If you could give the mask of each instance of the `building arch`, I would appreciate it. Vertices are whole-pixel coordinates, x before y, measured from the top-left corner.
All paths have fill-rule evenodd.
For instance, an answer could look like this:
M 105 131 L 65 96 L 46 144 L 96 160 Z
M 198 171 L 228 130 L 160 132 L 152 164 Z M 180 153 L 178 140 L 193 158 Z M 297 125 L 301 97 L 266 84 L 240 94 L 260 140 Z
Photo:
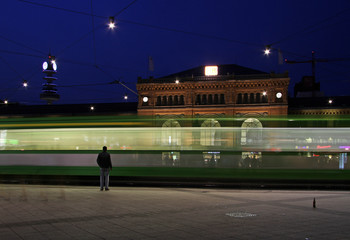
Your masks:
M 181 131 L 177 131 L 176 127 L 177 128 L 180 128 L 181 126 L 179 122 L 173 119 L 170 119 L 168 120 L 162 124 L 162 138 L 161 136 L 162 141 L 162 145 L 167 145 L 176 146 L 181 145 L 181 137 L 182 139 Z
M 206 146 L 216 146 L 221 145 L 221 135 L 219 130 L 218 132 L 216 128 L 220 128 L 221 126 L 219 122 L 217 120 L 213 119 L 207 119 L 201 124 L 201 128 L 200 141 L 201 145 Z
M 257 146 L 262 143 L 262 128 L 263 128 L 262 124 L 258 119 L 254 118 L 247 118 L 243 123 L 241 127 L 241 145 L 244 146 Z M 240 164 L 242 167 L 251 168 L 256 168 L 260 166 L 261 164 L 261 152 L 242 152 L 242 155 Z

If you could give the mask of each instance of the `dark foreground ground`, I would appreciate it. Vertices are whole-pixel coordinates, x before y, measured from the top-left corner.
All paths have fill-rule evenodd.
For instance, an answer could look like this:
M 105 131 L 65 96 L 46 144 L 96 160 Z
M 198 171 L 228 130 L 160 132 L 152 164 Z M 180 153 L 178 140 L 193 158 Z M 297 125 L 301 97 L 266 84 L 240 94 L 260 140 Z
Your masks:
M 207 187 L 239 189 L 282 189 L 323 190 L 350 190 L 350 170 L 295 169 L 240 169 L 218 168 L 177 168 L 155 167 L 118 167 L 113 169 L 110 177 L 112 185 L 117 186 L 163 187 Z M 94 186 L 99 186 L 99 171 L 98 167 L 67 167 L 21 166 L 2 166 L 0 169 L 0 183 L 11 184 L 67 185 Z
M 285 239 L 318 239 L 349 239 L 350 231 L 349 225 L 350 219 L 350 192 L 346 191 L 286 190 L 252 190 L 205 188 L 129 187 L 111 186 L 111 191 L 99 191 L 99 187 L 87 186 L 80 186 L 0 184 L 0 239 L 37 239 L 171 239 Z

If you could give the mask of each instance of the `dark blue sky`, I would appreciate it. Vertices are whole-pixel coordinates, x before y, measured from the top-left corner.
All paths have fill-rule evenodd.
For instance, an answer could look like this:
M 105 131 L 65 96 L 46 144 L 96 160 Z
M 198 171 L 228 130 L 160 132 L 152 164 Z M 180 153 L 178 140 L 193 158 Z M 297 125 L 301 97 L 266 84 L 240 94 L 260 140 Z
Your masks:
M 136 95 L 122 86 L 108 83 L 117 80 L 124 81 L 134 92 L 138 75 L 144 78 L 149 77 L 148 64 L 148 57 L 152 56 L 154 64 L 153 76 L 160 77 L 201 65 L 216 64 L 236 64 L 267 72 L 283 72 L 288 70 L 291 78 L 290 92 L 292 96 L 294 84 L 299 81 L 303 75 L 311 75 L 311 64 L 307 63 L 291 65 L 287 64 L 279 64 L 277 50 L 267 57 L 263 53 L 264 46 L 270 44 L 275 49 L 280 49 L 284 58 L 300 61 L 311 60 L 311 51 L 316 51 L 316 58 L 339 61 L 324 62 L 316 64 L 316 81 L 321 82 L 321 89 L 327 96 L 336 95 L 350 95 L 350 0 L 249 0 L 245 1 L 225 0 L 178 0 L 174 1 L 160 0 L 91 0 L 58 1 L 40 0 L 3 0 L 0 10 L 0 99 L 27 104 L 46 104 L 39 97 L 43 81 L 42 64 L 49 52 L 57 58 L 58 72 L 56 82 L 61 99 L 54 104 L 105 102 L 122 102 L 124 93 L 129 95 L 129 101 L 136 101 Z M 107 28 L 108 17 L 117 14 L 117 29 L 112 31 Z M 21 86 L 23 79 L 28 81 L 29 87 L 24 90 Z M 90 15 L 92 10 L 94 17 Z

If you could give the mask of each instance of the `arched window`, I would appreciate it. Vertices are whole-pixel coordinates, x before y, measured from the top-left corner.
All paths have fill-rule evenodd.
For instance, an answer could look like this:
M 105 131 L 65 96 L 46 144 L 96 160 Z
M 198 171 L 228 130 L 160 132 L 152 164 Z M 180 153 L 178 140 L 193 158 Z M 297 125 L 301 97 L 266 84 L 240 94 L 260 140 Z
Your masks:
M 213 104 L 213 101 L 212 94 L 209 94 L 208 97 L 208 104 Z
M 262 96 L 262 101 L 263 103 L 267 103 L 268 102 L 267 95 L 266 94 Z
M 214 97 L 214 104 L 218 104 L 219 103 L 219 99 L 218 94 L 215 94 Z
M 248 93 L 244 93 L 243 102 L 245 104 L 249 103 L 248 102 Z
M 159 106 L 161 106 L 161 96 L 158 96 L 157 99 L 156 105 Z
M 262 142 L 262 125 L 261 123 L 258 119 L 254 118 L 247 118 L 243 123 L 241 129 L 241 145 L 245 146 L 248 145 L 253 146 L 259 149 L 259 146 Z M 259 168 L 261 165 L 261 159 L 262 155 L 261 152 L 255 152 L 249 151 L 251 152 L 242 152 L 240 163 L 239 163 L 241 167 L 250 168 Z
M 202 104 L 205 105 L 207 104 L 207 96 L 208 95 L 204 94 L 202 96 Z
M 260 93 L 256 93 L 256 103 L 260 103 L 261 102 L 261 98 Z
M 164 106 L 168 105 L 167 102 L 167 98 L 168 97 L 164 96 L 163 97 L 162 105 Z
M 168 101 L 168 105 L 171 106 L 173 105 L 173 100 L 172 96 L 169 96 Z
M 180 97 L 180 103 L 178 104 L 183 105 L 184 105 L 184 96 L 182 94 Z
M 254 144 L 260 143 L 262 139 L 262 129 L 261 131 L 262 126 L 261 122 L 258 119 L 254 118 L 247 118 L 243 123 L 241 129 L 242 127 L 241 134 L 241 145 Z
M 201 97 L 198 93 L 198 95 L 196 95 L 195 105 L 200 105 L 201 103 Z
M 225 104 L 225 95 L 224 94 L 220 94 L 220 104 Z
M 172 145 L 172 146 L 176 145 L 181 145 L 181 137 L 182 131 L 178 131 L 177 127 L 178 128 L 182 127 L 181 126 L 178 121 L 171 119 L 172 120 L 168 120 L 162 124 L 162 145 Z
M 250 103 L 254 103 L 254 93 L 250 93 L 249 100 Z
M 174 95 L 174 105 L 178 105 L 179 103 L 177 94 L 175 97 Z
M 215 128 L 220 128 L 221 126 L 219 122 L 217 120 L 213 119 L 207 119 L 209 120 L 205 120 L 201 126 L 201 134 L 200 141 L 201 145 L 206 146 L 217 146 L 221 145 L 221 138 L 220 131 L 216 131 L 218 130 Z
M 237 96 L 237 104 L 241 104 L 242 102 L 242 93 L 239 93 Z

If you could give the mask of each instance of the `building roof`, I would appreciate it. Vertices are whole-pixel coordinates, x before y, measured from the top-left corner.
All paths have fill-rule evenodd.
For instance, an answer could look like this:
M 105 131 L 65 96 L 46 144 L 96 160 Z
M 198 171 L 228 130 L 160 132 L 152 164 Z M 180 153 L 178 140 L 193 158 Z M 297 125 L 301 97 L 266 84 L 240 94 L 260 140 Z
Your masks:
M 267 73 L 262 71 L 249 68 L 234 64 L 224 64 L 222 65 L 217 65 L 218 67 L 218 75 L 222 76 L 227 75 L 246 75 L 265 74 L 269 74 Z M 194 77 L 205 76 L 204 72 L 205 66 L 200 66 L 198 67 L 197 67 L 180 72 L 172 74 L 162 77 L 163 78 L 185 77 Z
M 219 74 L 215 75 L 205 76 L 205 66 L 201 66 L 190 69 L 158 78 L 151 77 L 148 79 L 143 79 L 139 77 L 137 82 L 138 84 L 161 83 L 172 83 L 175 79 L 180 80 L 183 82 L 200 81 L 206 81 L 210 80 L 215 81 L 238 80 L 264 79 L 279 78 L 288 78 L 288 72 L 280 74 L 273 73 L 267 73 L 262 71 L 249 68 L 234 64 L 225 64 L 221 65 L 217 65 Z

